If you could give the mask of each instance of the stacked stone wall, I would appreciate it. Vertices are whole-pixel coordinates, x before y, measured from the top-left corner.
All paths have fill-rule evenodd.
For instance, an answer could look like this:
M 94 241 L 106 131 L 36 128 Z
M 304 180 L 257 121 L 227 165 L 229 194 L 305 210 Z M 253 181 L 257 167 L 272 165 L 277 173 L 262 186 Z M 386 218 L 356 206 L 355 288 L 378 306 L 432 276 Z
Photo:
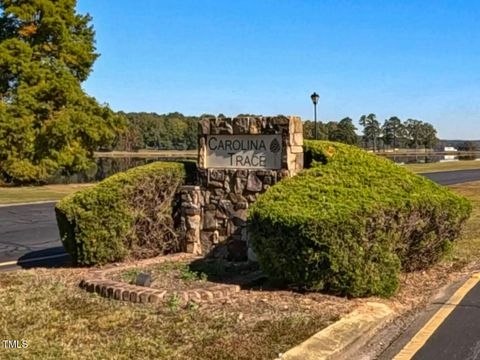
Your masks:
M 181 198 L 180 219 L 181 240 L 187 252 L 239 261 L 249 258 L 254 260 L 254 254 L 248 247 L 247 219 L 248 208 L 256 200 L 258 196 L 284 177 L 293 176 L 303 168 L 303 134 L 302 123 L 299 117 L 271 117 L 203 118 L 199 123 L 198 185 L 183 187 L 179 194 Z M 208 135 L 233 135 L 232 139 L 237 135 L 281 135 L 282 142 L 281 167 L 277 169 L 209 168 L 207 156 L 207 139 Z

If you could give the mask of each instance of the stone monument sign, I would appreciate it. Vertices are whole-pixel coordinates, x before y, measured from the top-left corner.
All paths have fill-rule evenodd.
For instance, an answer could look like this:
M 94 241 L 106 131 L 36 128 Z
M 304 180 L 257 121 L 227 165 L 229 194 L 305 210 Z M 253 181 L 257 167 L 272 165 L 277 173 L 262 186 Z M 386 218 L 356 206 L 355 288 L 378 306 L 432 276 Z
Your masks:
M 180 222 L 181 241 L 186 251 L 201 255 L 226 258 L 236 260 L 255 259 L 248 243 L 247 220 L 248 207 L 256 200 L 258 196 L 284 177 L 293 176 L 303 168 L 303 134 L 302 123 L 299 117 L 274 116 L 276 117 L 244 117 L 230 118 L 220 117 L 202 118 L 199 123 L 199 151 L 197 167 L 197 186 L 186 186 L 181 189 Z

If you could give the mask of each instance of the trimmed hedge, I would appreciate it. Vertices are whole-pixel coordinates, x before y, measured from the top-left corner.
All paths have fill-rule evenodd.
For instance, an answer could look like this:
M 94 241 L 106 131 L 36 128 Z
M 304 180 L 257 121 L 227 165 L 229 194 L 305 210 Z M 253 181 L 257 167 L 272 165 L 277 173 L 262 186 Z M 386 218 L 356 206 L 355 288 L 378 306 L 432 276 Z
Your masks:
M 339 295 L 360 296 L 372 295 L 391 296 L 398 288 L 398 275 L 401 269 L 408 271 L 426 268 L 440 259 L 458 236 L 463 224 L 472 211 L 469 201 L 421 176 L 416 175 L 388 160 L 366 152 L 356 147 L 332 142 L 306 141 L 304 146 L 306 163 L 309 167 L 293 178 L 286 178 L 267 190 L 249 210 L 249 229 L 252 245 L 258 257 L 261 267 L 272 276 L 316 290 L 322 290 Z
M 192 169 L 192 163 L 155 162 L 150 164 L 134 168 L 122 173 L 118 173 L 106 179 L 95 186 L 70 195 L 59 202 L 55 209 L 61 239 L 66 250 L 72 257 L 75 264 L 82 265 L 104 264 L 129 258 L 143 258 L 176 251 L 178 250 L 177 236 L 174 231 L 172 215 L 172 204 L 175 193 Z

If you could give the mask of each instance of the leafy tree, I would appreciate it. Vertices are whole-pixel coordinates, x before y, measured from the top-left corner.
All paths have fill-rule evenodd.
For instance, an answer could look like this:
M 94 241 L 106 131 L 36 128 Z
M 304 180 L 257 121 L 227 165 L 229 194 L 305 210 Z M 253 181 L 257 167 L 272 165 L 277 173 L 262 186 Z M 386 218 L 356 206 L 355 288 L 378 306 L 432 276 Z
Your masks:
M 381 129 L 380 124 L 376 118 L 376 114 L 371 113 L 368 115 L 362 115 L 359 121 L 360 125 L 364 127 L 363 134 L 364 132 L 364 138 L 365 144 L 367 147 L 370 141 L 373 145 L 373 151 L 377 151 L 377 143 L 378 139 L 381 134 Z
M 424 122 L 421 124 L 420 133 L 420 143 L 426 147 L 424 148 L 431 148 L 436 145 L 438 141 L 436 129 L 431 124 Z
M 414 119 L 408 119 L 405 123 L 406 134 L 408 139 L 410 143 L 410 145 L 412 145 L 417 149 L 420 142 L 421 131 L 422 125 L 422 121 Z
M 459 146 L 458 147 L 459 150 L 464 151 L 468 151 L 470 152 L 477 151 L 477 145 L 472 141 L 465 141 L 464 143 Z
M 315 124 L 312 120 L 307 120 L 303 122 L 303 127 L 304 139 L 314 139 L 315 137 Z M 318 139 L 321 140 L 326 140 L 328 137 L 328 126 L 325 124 L 321 122 L 317 121 L 317 127 Z
M 332 133 L 329 132 L 329 136 L 328 140 L 332 141 L 336 141 L 352 145 L 357 144 L 357 139 L 356 130 L 357 130 L 353 123 L 352 119 L 348 117 L 341 119 L 338 123 Z
M 130 126 L 135 129 L 141 136 L 142 148 L 169 149 L 174 149 L 178 150 L 187 149 L 195 149 L 197 146 L 197 140 L 198 118 L 185 116 L 178 112 L 167 114 L 143 113 L 129 113 L 125 114 L 129 121 Z M 129 150 L 119 148 L 119 150 Z
M 112 142 L 124 123 L 123 118 L 114 114 L 108 107 L 99 105 L 94 98 L 87 96 L 81 88 L 81 82 L 86 80 L 98 55 L 95 51 L 94 34 L 90 16 L 77 14 L 75 10 L 76 0 L 0 0 L 0 175 L 9 181 L 24 182 L 37 181 L 47 178 L 57 171 L 77 172 L 91 167 L 93 152 L 101 145 L 106 146 Z
M 394 116 L 385 121 L 382 128 L 383 136 L 383 140 L 385 144 L 392 146 L 394 151 L 398 144 L 397 139 L 405 137 L 405 127 L 399 118 Z

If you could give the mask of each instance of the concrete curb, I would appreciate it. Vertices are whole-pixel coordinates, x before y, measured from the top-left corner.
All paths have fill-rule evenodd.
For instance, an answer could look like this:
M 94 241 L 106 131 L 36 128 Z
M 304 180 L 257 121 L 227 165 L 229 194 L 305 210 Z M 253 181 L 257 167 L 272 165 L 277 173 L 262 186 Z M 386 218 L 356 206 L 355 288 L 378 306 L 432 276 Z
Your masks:
M 364 345 L 371 337 L 384 323 L 392 318 L 395 312 L 386 305 L 379 303 L 367 302 L 340 320 L 309 338 L 301 344 L 289 350 L 280 357 L 281 360 L 309 360 L 336 359 L 349 358 L 354 351 Z

